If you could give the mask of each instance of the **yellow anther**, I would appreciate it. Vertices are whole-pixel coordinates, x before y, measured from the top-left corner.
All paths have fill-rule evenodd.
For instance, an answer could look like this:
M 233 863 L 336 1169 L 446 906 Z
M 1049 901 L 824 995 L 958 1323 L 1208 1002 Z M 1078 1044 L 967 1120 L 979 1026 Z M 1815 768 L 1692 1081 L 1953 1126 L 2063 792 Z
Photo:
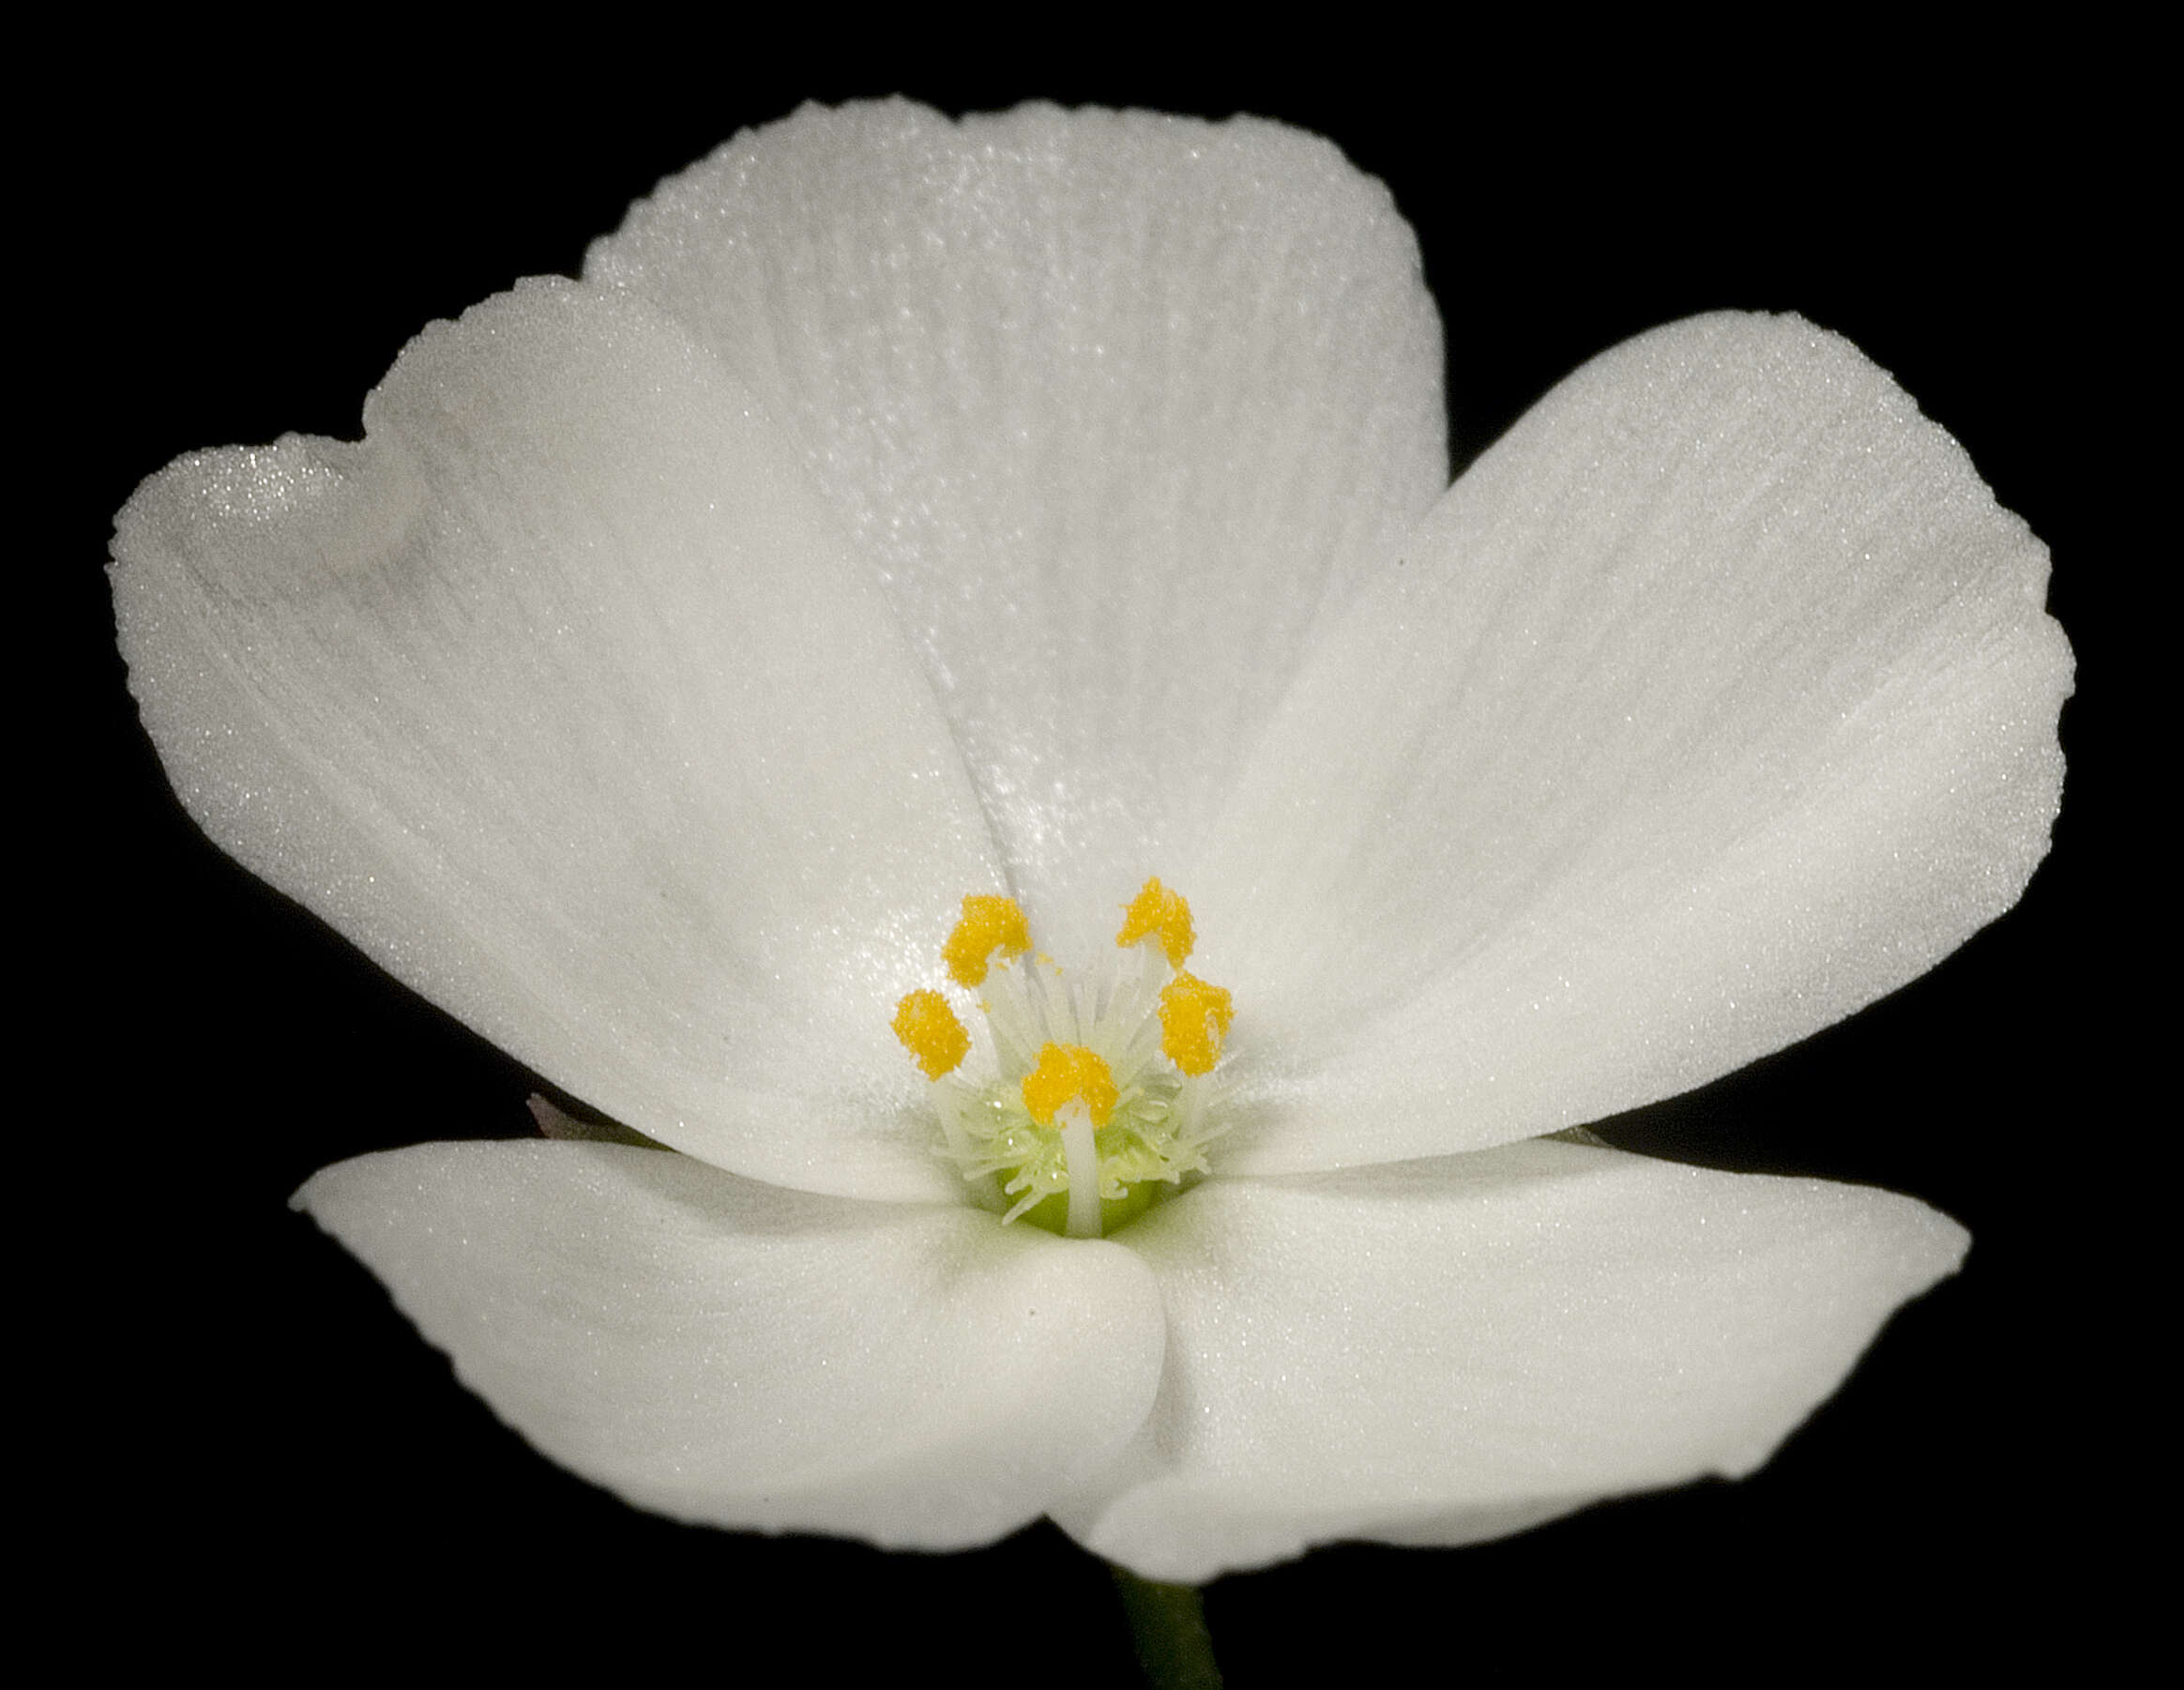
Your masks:
M 1133 900 L 1125 908 L 1125 921 L 1115 942 L 1125 948 L 1147 936 L 1157 936 L 1171 967 L 1180 968 L 1194 948 L 1194 931 L 1190 907 L 1182 895 L 1164 888 L 1157 876 L 1149 878 Z
M 1031 947 L 1027 924 L 1020 906 L 1009 897 L 989 894 L 967 894 L 963 901 L 963 914 L 943 947 L 943 958 L 951 978 L 965 987 L 978 986 L 986 979 L 990 958 L 996 950 L 1005 952 L 1005 961 L 1023 954 Z
M 1057 1111 L 1072 1101 L 1083 1101 L 1095 1129 L 1105 1125 L 1119 1097 L 1107 1062 L 1095 1052 L 1084 1046 L 1048 1043 L 1041 1048 L 1038 1067 L 1021 1082 L 1024 1106 L 1039 1124 L 1052 1126 Z
M 1159 1011 L 1162 1028 L 1161 1050 L 1181 1072 L 1193 1076 L 1210 1073 L 1218 1060 L 1234 1014 L 1231 992 L 1180 971 L 1160 993 Z
M 960 1065 L 970 1047 L 969 1035 L 941 993 L 927 988 L 911 991 L 900 1000 L 892 1024 L 893 1031 L 929 1078 L 935 1081 Z

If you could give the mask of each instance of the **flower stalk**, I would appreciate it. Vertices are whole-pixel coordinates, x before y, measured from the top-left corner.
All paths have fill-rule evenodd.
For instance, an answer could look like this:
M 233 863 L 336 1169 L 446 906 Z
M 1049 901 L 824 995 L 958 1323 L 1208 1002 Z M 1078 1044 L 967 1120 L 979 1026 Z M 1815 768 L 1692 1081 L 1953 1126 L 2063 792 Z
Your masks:
M 1142 1578 L 1118 1564 L 1110 1569 L 1130 1629 L 1133 1646 L 1145 1679 L 1158 1690 L 1219 1690 L 1223 1682 L 1214 1654 L 1199 1586 L 1159 1582 Z

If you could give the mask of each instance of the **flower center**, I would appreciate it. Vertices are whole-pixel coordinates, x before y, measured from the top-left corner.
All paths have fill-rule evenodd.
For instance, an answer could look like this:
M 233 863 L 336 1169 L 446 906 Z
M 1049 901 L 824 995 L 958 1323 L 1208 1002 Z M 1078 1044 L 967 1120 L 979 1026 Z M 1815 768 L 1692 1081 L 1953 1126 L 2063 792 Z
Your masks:
M 986 1037 L 977 1041 L 941 991 L 918 988 L 900 999 L 892 1028 L 926 1076 L 940 1134 L 939 1152 L 958 1165 L 976 1197 L 1011 1222 L 1021 1219 L 1075 1238 L 1112 1232 L 1208 1169 L 1204 1147 L 1221 1132 L 1217 1069 L 1234 1015 L 1230 994 L 1183 969 L 1195 940 L 1189 904 L 1155 877 L 1129 903 L 1111 963 L 1072 982 L 1051 959 L 1032 955 L 1028 924 L 1013 899 L 971 893 L 941 952 L 949 978 L 976 998 Z

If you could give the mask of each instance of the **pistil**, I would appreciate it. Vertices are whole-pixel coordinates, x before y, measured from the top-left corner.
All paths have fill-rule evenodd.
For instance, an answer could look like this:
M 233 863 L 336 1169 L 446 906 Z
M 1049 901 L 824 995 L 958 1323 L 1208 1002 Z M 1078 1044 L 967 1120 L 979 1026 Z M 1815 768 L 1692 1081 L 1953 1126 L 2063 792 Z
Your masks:
M 1099 1238 L 1102 1230 L 1100 1179 L 1095 1132 L 1088 1107 L 1081 1101 L 1072 1101 L 1056 1113 L 1069 1178 L 1067 1232 L 1071 1238 Z

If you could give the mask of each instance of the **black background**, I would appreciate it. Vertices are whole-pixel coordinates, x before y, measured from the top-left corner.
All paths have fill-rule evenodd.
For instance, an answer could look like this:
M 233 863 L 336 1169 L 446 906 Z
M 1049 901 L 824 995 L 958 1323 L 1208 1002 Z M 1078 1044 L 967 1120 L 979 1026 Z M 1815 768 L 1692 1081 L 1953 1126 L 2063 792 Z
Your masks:
M 1418 232 L 1446 325 L 1459 465 L 1585 358 L 1654 324 L 1714 307 L 1793 309 L 1852 338 L 1966 446 L 1982 475 L 2055 554 L 2051 602 L 2080 651 L 2080 694 L 2064 716 L 2070 776 L 2054 853 L 2019 907 L 1924 979 L 1848 1023 L 1692 1096 L 1615 1123 L 1619 1142 L 1691 1161 L 1859 1180 L 1909 1192 L 1964 1221 L 1976 1239 L 1967 1271 L 1897 1318 L 1848 1383 L 1755 1479 L 1613 1503 L 1508 1544 L 1446 1552 L 1347 1545 L 1211 1587 L 1207 1612 L 1236 1685 L 1406 1669 L 1456 1680 L 1652 1661 L 1692 1672 L 1888 1647 L 1951 1660 L 2056 1621 L 2050 1575 L 2085 1551 L 2082 1384 L 2110 1365 L 2087 1325 L 2082 1202 L 2102 1165 L 2105 948 L 2095 909 L 2119 818 L 2113 640 L 2124 620 L 2105 393 L 2150 284 L 2116 236 L 2107 155 L 2129 152 L 2059 57 L 1916 58 L 1888 38 L 1757 43 L 1735 75 L 1653 46 L 1668 68 L 1626 76 L 1628 42 L 1409 67 L 1335 60 L 1282 78 L 1143 54 L 1026 53 L 1019 69 L 969 71 L 957 53 L 833 52 L 750 73 L 736 52 L 681 43 L 579 42 L 556 64 L 405 40 L 195 37 L 95 53 L 75 117 L 37 163 L 55 200 L 29 221 L 30 339 L 58 342 L 68 379 L 54 601 L 26 657 L 64 657 L 33 743 L 57 754 L 46 815 L 67 931 L 53 1036 L 94 1041 L 50 1133 L 65 1243 L 39 1307 L 60 1315 L 52 1367 L 76 1466 L 60 1567 L 123 1596 L 130 1620 L 99 1647 L 245 1657 L 304 1637 L 333 1649 L 640 1668 L 695 1651 L 702 1668 L 766 1681 L 779 1644 L 818 1682 L 939 1667 L 1051 1684 L 1127 1680 L 1128 1661 L 1101 1573 L 1050 1527 L 959 1557 L 887 1556 L 857 1545 L 710 1532 L 644 1516 L 537 1457 L 463 1390 L 361 1271 L 284 1203 L 326 1162 L 424 1139 L 523 1134 L 525 1074 L 378 973 L 203 842 L 170 797 L 126 695 L 100 572 L 112 510 L 178 451 L 299 430 L 354 436 L 362 398 L 410 335 L 529 274 L 568 270 L 655 180 L 799 101 L 903 90 L 950 109 L 1002 107 L 1027 94 L 1219 114 L 1246 109 L 1326 133 L 1389 186 Z

